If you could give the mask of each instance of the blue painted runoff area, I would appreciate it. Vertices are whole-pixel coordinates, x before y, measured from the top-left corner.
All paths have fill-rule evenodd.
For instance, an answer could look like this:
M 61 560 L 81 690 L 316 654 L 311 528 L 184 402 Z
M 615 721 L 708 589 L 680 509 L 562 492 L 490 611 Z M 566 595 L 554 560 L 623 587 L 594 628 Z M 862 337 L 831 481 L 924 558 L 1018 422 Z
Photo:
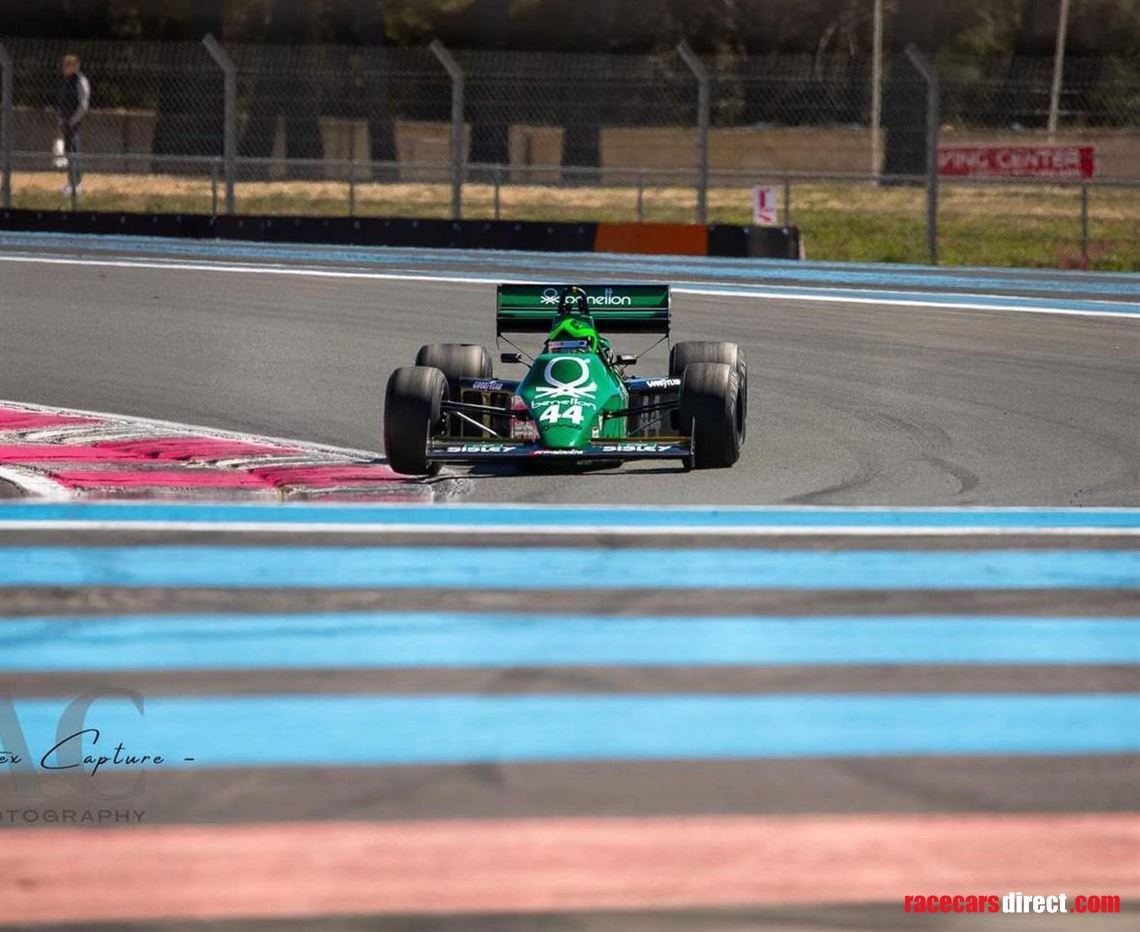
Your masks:
M 128 754 L 161 754 L 167 762 L 147 769 L 425 764 L 589 760 L 729 759 L 914 755 L 1119 754 L 1140 752 L 1140 695 L 832 695 L 764 696 L 667 694 L 650 696 L 286 696 L 164 697 L 144 700 L 142 711 L 120 694 L 97 699 L 88 709 L 82 727 L 99 731 L 82 737 L 85 753 L 109 755 L 120 742 Z M 69 699 L 26 699 L 13 703 L 33 768 L 55 746 L 60 719 Z M 49 754 L 46 763 L 57 766 L 69 761 Z
M 159 546 L 113 547 L 28 546 L 0 548 L 0 586 L 115 586 L 128 587 L 341 588 L 575 589 L 686 588 L 735 589 L 956 589 L 1129 588 L 1140 582 L 1140 550 L 1020 550 L 940 551 L 751 549 L 444 547 L 319 547 Z
M 344 263 L 381 270 L 407 271 L 410 266 L 460 277 L 465 269 L 481 281 L 496 270 L 532 273 L 538 265 L 555 278 L 581 273 L 612 276 L 647 275 L 670 279 L 683 275 L 729 277 L 752 283 L 788 282 L 829 286 L 951 288 L 985 291 L 1038 291 L 1056 294 L 1095 295 L 1118 299 L 1140 298 L 1140 275 L 1133 273 L 1091 273 L 1076 271 L 924 266 L 881 263 L 856 263 L 614 254 L 357 247 L 215 241 L 185 241 L 177 239 L 44 233 L 0 233 L 0 243 L 11 249 L 55 249 L 82 248 L 85 253 L 139 253 L 187 260 L 204 256 L 216 261 Z
M 595 528 L 714 528 L 726 530 L 756 528 L 812 528 L 961 529 L 1053 530 L 1063 528 L 1088 529 L 1140 529 L 1140 508 L 862 508 L 791 506 L 688 507 L 544 506 L 439 504 L 291 504 L 139 502 L 9 502 L 0 503 L 0 522 L 42 521 L 239 523 L 250 522 L 280 525 L 316 523 L 465 527 L 475 530 L 487 525 L 519 527 L 549 526 Z
M 954 664 L 985 665 L 1140 664 L 1140 618 L 886 617 L 600 617 L 539 614 L 391 613 L 364 612 L 305 615 L 182 615 L 9 619 L 0 625 L 0 672 L 330 668 L 369 668 L 563 666 L 723 666 Z

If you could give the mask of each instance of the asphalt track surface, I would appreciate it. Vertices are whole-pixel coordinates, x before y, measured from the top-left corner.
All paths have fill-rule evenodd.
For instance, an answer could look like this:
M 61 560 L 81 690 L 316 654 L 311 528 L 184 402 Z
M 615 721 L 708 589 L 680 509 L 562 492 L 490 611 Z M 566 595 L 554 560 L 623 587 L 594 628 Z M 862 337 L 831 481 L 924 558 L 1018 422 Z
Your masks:
M 564 478 L 500 470 L 440 487 L 474 501 L 728 504 L 757 503 L 867 504 L 1132 505 L 1140 503 L 1140 322 L 1131 314 L 1109 316 L 1022 312 L 1018 307 L 1048 305 L 1042 290 L 1085 308 L 1123 305 L 1140 311 L 1137 277 L 880 270 L 774 269 L 762 285 L 777 289 L 811 272 L 824 283 L 797 297 L 695 294 L 701 287 L 758 286 L 735 267 L 654 264 L 647 259 L 629 260 L 636 277 L 591 258 L 467 257 L 396 255 L 378 266 L 373 252 L 178 243 L 177 257 L 153 245 L 86 247 L 68 239 L 44 241 L 37 250 L 10 238 L 0 255 L 0 283 L 4 329 L 0 349 L 0 397 L 159 418 L 378 450 L 383 386 L 391 369 L 411 362 L 422 343 L 456 341 L 493 344 L 493 279 L 502 278 L 597 280 L 684 275 L 691 288 L 675 296 L 675 338 L 738 341 L 750 358 L 749 442 L 736 468 L 686 475 L 672 465 L 640 464 Z M 930 306 L 935 294 L 987 305 L 987 309 Z M 662 372 L 665 357 L 649 353 L 641 372 Z M 241 271 L 210 267 L 236 250 Z M 618 346 L 635 352 L 650 341 L 635 335 Z M 19 261 L 22 254 L 58 261 Z M 1002 300 L 1014 309 L 988 309 Z
M 471 279 L 688 280 L 675 299 L 675 338 L 737 340 L 750 356 L 750 442 L 736 468 L 701 474 L 645 465 L 576 475 L 468 474 L 438 483 L 440 494 L 468 501 L 551 504 L 1140 505 L 1140 316 L 1138 277 L 801 266 L 667 264 L 594 258 L 398 254 L 206 244 L 156 244 L 0 237 L 0 398 L 122 413 L 377 450 L 384 379 L 427 341 L 493 342 L 493 284 Z M 1109 710 L 1138 692 L 1136 662 L 1057 662 L 1067 637 L 1084 644 L 1093 624 L 1133 623 L 1140 612 L 1135 579 L 1094 587 L 1068 583 L 953 587 L 948 579 L 904 589 L 741 585 L 728 588 L 485 588 L 449 585 L 251 589 L 122 581 L 104 554 L 107 576 L 84 585 L 48 576 L 6 586 L 0 604 L 12 640 L 2 685 L 28 706 L 102 685 L 135 689 L 171 709 L 215 700 L 235 712 L 285 696 L 370 709 L 376 702 L 482 699 L 492 704 L 637 700 L 814 702 L 822 693 L 918 709 L 927 698 L 969 696 L 1000 710 L 1020 702 L 1101 704 Z M 528 830 L 577 822 L 613 841 L 614 824 L 631 818 L 655 850 L 631 849 L 631 865 L 672 855 L 680 880 L 711 864 L 672 846 L 678 838 L 729 845 L 733 830 L 768 843 L 820 836 L 800 877 L 805 885 L 841 882 L 859 858 L 880 858 L 929 881 L 917 893 L 943 893 L 945 863 L 999 850 L 1018 870 L 1052 849 L 1093 868 L 1079 879 L 1091 893 L 1113 863 L 1123 890 L 1140 889 L 1130 863 L 1140 802 L 1137 753 L 1063 753 L 1035 752 L 648 760 L 506 761 L 371 767 L 293 763 L 148 773 L 146 826 L 123 831 L 113 849 L 111 830 L 66 836 L 67 866 L 42 825 L 0 839 L 0 877 L 16 878 L 8 907 L 32 916 L 66 872 L 87 900 L 75 918 L 124 915 L 108 874 L 135 878 L 134 900 L 170 878 L 145 872 L 163 843 L 207 886 L 195 907 L 231 892 L 264 903 L 311 882 L 295 843 L 316 847 L 330 822 L 363 841 L 369 866 L 385 848 L 413 852 L 417 825 L 478 834 L 493 855 L 496 836 L 516 841 L 553 875 L 566 868 L 551 847 L 525 848 Z M 719 616 L 786 620 L 805 638 L 822 616 L 862 627 L 958 615 L 970 626 L 1055 622 L 1056 656 L 1036 662 L 951 663 L 932 652 L 907 662 L 693 664 L 530 662 L 376 668 L 366 661 L 287 668 L 274 654 L 285 616 L 314 616 L 458 613 L 491 623 L 539 610 L 552 622 L 584 616 L 622 622 L 673 618 L 701 633 Z M 578 904 L 520 916 L 514 902 L 435 917 L 296 903 L 298 917 L 242 921 L 240 907 L 216 923 L 163 920 L 52 925 L 58 929 L 552 930 L 718 932 L 746 929 L 1063 929 L 1074 917 L 906 916 L 898 901 L 784 905 L 750 894 L 782 865 L 759 851 L 718 881 L 747 891 L 719 908 L 662 910 Z M 1010 551 L 1052 559 L 1066 577 L 1082 561 L 1107 557 L 1132 566 L 1138 541 L 1090 529 L 1077 534 L 943 535 L 713 537 L 697 542 L 657 533 L 517 537 L 518 546 L 610 551 L 696 546 L 779 561 L 790 549 L 840 564 L 846 551 L 892 551 L 900 565 L 951 550 L 1006 560 Z M 8 572 L 35 550 L 194 545 L 238 566 L 246 547 L 292 548 L 421 546 L 430 565 L 439 546 L 501 546 L 475 531 L 441 541 L 416 535 L 131 531 L 91 529 L 0 530 Z M 189 657 L 201 652 L 200 615 L 264 622 L 263 660 L 234 669 L 136 666 L 67 667 L 64 658 L 121 630 L 138 649 L 166 636 Z M 357 880 L 360 865 L 345 861 L 335 876 L 365 901 L 400 864 L 381 860 L 376 874 Z M 458 844 L 440 850 L 440 876 L 452 880 L 481 862 Z M 1078 919 L 1085 928 L 1133 928 L 1135 900 L 1122 916 Z M 57 806 L 87 806 L 62 780 L 45 777 Z M 225 861 L 220 831 L 261 844 Z M 604 849 L 595 870 L 621 875 L 620 846 Z M 1047 894 L 1063 888 L 1060 870 L 1028 875 Z M 945 820 L 934 836 L 904 834 L 932 814 Z M 19 670 L 11 658 L 41 642 L 46 653 Z M 981 715 L 978 727 L 1011 742 L 1006 725 Z M 263 870 L 266 850 L 299 853 Z M 497 879 L 532 865 L 501 859 Z

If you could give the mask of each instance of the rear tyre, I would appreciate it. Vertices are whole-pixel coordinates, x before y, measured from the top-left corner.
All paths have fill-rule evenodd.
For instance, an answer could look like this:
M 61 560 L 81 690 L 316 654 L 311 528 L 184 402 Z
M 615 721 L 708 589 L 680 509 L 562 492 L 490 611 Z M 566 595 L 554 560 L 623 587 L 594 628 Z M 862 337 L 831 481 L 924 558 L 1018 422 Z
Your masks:
M 436 368 L 444 374 L 448 385 L 450 399 L 458 402 L 465 400 L 461 388 L 461 379 L 490 379 L 493 373 L 491 356 L 485 347 L 473 344 L 445 343 L 422 346 L 416 356 L 416 365 Z M 483 436 L 483 432 L 455 414 L 448 418 L 446 433 L 450 436 Z
M 669 377 L 681 378 L 688 365 L 695 363 L 722 363 L 730 365 L 737 370 L 740 387 L 740 414 L 742 427 L 741 442 L 745 439 L 747 427 L 747 365 L 745 355 L 736 343 L 705 341 L 684 341 L 676 344 L 672 347 L 669 358 Z
M 461 379 L 482 379 L 491 378 L 493 371 L 491 355 L 484 346 L 472 344 L 446 343 L 422 346 L 416 356 L 415 366 L 432 367 L 441 371 L 447 380 L 451 397 L 458 400 L 460 388 L 459 383 Z
M 741 385 L 737 368 L 725 363 L 698 363 L 687 365 L 682 376 L 678 411 L 681 432 L 693 438 L 692 466 L 698 469 L 729 467 L 738 460 L 743 439 L 743 427 L 741 401 Z
M 383 419 L 384 445 L 389 465 L 397 472 L 410 475 L 433 475 L 439 471 L 439 464 L 428 464 L 426 450 L 430 437 L 442 423 L 442 401 L 449 396 L 448 384 L 443 372 L 433 367 L 414 366 L 397 368 L 388 379 Z

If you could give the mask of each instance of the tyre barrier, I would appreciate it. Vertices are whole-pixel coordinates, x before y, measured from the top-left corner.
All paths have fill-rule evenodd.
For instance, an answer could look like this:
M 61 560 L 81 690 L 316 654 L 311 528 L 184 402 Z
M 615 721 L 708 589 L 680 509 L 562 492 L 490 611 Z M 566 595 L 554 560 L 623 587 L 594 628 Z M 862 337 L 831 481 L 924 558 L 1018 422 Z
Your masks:
M 553 222 L 501 220 L 457 220 L 371 217 L 324 217 L 186 214 L 10 209 L 0 211 L 0 229 L 11 231 L 146 236 L 339 245 L 572 252 L 601 252 L 797 259 L 801 256 L 799 228 L 657 223 Z

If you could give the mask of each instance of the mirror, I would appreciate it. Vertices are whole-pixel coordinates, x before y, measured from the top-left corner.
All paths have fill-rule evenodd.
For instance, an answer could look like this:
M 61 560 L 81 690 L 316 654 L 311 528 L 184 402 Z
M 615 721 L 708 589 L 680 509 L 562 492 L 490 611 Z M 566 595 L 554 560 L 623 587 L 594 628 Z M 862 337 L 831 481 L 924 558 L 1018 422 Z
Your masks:
M 616 356 L 616 361 L 618 365 L 627 366 L 637 364 L 638 359 L 637 355 L 625 354 L 620 354 Z
M 515 352 L 502 352 L 500 355 L 500 361 L 505 364 L 517 364 L 522 362 L 522 358 L 521 353 Z

